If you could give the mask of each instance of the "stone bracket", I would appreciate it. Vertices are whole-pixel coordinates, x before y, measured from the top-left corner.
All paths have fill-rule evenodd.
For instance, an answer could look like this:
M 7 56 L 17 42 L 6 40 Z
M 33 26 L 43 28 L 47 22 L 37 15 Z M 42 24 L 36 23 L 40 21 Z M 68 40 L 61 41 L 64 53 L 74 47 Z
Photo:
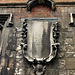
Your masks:
M 72 21 L 68 24 L 72 27 L 75 27 L 75 21 L 74 23 L 75 14 L 74 13 L 70 13 L 70 21 Z

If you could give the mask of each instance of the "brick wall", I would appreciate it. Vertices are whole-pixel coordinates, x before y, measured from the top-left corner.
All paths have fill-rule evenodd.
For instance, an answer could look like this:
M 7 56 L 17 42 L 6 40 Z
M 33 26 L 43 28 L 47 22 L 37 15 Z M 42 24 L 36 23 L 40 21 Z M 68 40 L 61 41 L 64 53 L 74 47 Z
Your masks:
M 0 0 L 0 3 L 25 3 L 29 0 Z M 75 0 L 53 0 L 56 2 L 75 2 Z

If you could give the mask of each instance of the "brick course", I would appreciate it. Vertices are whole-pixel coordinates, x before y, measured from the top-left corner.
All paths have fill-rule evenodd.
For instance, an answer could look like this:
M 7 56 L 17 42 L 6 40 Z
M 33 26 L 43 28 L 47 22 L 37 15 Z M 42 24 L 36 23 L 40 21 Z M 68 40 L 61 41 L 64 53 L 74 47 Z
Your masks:
M 0 0 L 0 3 L 25 3 L 29 0 Z M 56 2 L 75 2 L 75 0 L 53 0 Z

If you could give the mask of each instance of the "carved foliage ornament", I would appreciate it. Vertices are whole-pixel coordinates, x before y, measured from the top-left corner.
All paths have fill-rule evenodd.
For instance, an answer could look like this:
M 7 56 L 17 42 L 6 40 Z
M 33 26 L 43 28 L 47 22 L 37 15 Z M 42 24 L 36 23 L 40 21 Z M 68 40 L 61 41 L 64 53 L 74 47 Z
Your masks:
M 32 8 L 37 5 L 42 5 L 40 4 L 45 5 L 46 5 L 50 7 L 50 9 L 54 10 L 55 6 L 55 2 L 52 0 L 29 0 L 27 3 L 27 7 L 28 11 L 31 11 Z
M 27 20 L 27 18 L 23 24 L 22 33 L 22 37 L 23 39 L 21 44 L 23 51 L 24 56 L 28 61 L 33 63 L 32 66 L 33 64 L 34 71 L 36 75 L 42 75 L 44 72 L 46 67 L 46 63 L 51 61 L 56 55 L 57 49 L 59 44 L 58 42 L 59 32 L 58 27 L 58 23 L 56 22 L 49 22 L 46 20 L 45 22 L 42 18 L 41 22 L 38 18 L 38 22 L 37 20 Z

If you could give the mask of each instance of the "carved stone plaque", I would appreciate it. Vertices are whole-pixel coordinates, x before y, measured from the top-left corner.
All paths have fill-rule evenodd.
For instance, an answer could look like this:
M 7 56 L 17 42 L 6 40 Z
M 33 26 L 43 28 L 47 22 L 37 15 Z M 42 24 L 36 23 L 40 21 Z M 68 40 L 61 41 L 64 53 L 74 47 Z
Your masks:
M 45 65 L 43 65 L 44 63 L 52 61 L 50 60 L 56 56 L 57 48 L 58 44 L 59 46 L 58 40 L 59 32 L 58 28 L 58 24 L 55 20 L 55 22 L 51 22 L 51 20 L 47 19 L 26 19 L 23 26 L 23 34 L 22 32 L 23 38 L 23 52 L 24 56 L 29 62 L 33 62 L 34 63 L 33 66 L 37 75 L 39 74 L 39 75 L 43 74 L 44 68 Z M 41 72 L 38 71 L 41 69 Z

